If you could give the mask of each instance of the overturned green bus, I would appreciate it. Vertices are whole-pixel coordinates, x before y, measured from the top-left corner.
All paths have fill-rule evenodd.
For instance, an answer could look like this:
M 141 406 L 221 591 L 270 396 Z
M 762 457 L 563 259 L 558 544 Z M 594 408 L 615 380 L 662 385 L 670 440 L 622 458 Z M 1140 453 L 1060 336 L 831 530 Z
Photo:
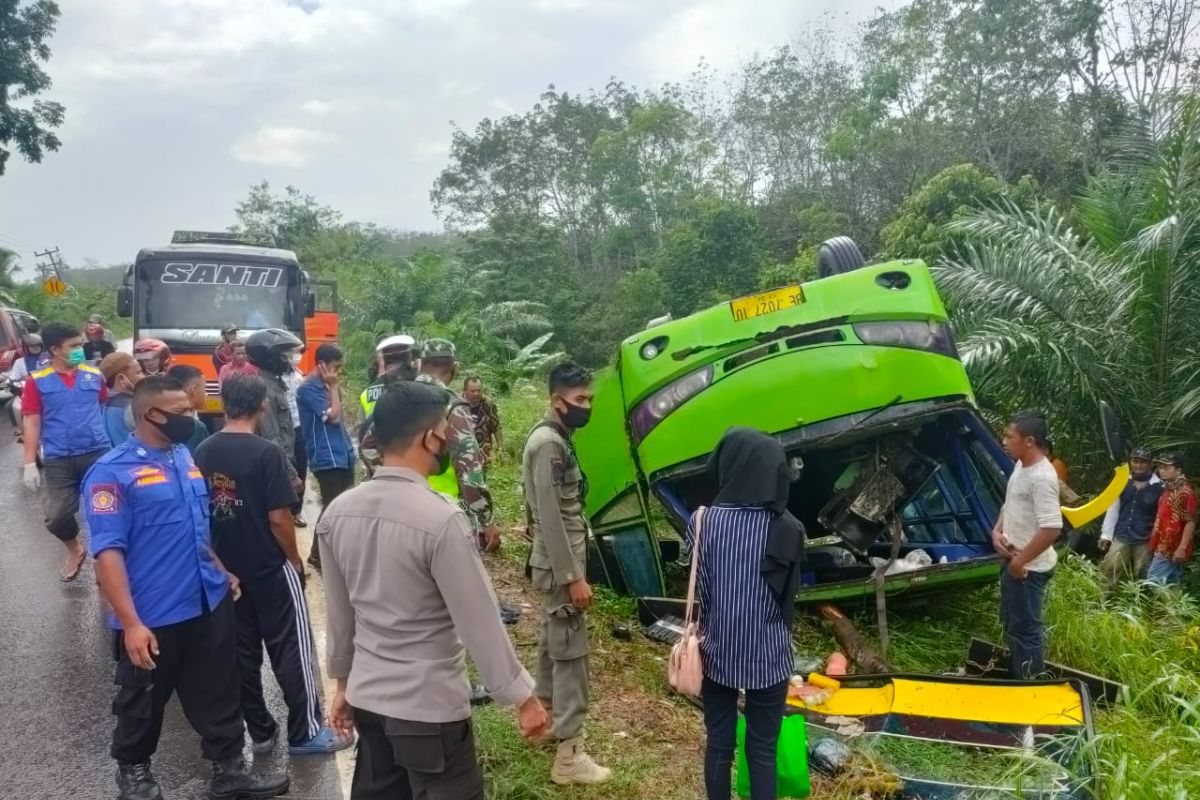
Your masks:
M 621 343 L 615 365 L 599 374 L 592 423 L 577 433 L 576 448 L 591 485 L 586 508 L 594 529 L 597 555 L 594 575 L 622 592 L 654 598 L 665 594 L 663 563 L 678 556 L 680 540 L 675 534 L 662 539 L 650 521 L 651 502 L 658 504 L 677 533 L 696 507 L 709 503 L 716 492 L 705 469 L 708 457 L 725 431 L 734 424 L 754 427 L 778 437 L 799 477 L 792 487 L 790 509 L 807 527 L 808 557 L 799 603 L 851 599 L 874 593 L 872 557 L 887 558 L 892 546 L 889 519 L 903 522 L 899 554 L 907 570 L 887 577 L 888 593 L 934 589 L 990 580 L 1000 569 L 989 540 L 1012 463 L 979 414 L 967 375 L 958 356 L 947 314 L 924 262 L 907 260 L 864 266 L 852 242 L 837 239 L 820 278 L 714 306 L 682 319 L 654 324 Z

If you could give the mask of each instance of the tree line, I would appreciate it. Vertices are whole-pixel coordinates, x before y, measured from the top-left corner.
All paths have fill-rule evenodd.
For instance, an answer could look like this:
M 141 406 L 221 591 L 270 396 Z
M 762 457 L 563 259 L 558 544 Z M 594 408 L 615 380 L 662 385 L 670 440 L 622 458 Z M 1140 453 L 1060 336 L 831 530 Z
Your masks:
M 295 250 L 312 273 L 338 279 L 355 358 L 365 362 L 373 338 L 392 329 L 456 339 L 468 362 L 493 369 L 503 383 L 536 369 L 561 350 L 592 366 L 610 362 L 618 342 L 664 312 L 682 316 L 715 302 L 813 276 L 816 246 L 831 236 L 849 234 L 871 258 L 920 257 L 932 264 L 954 317 L 963 353 L 983 404 L 1000 415 L 1021 404 L 1045 407 L 1083 463 L 1098 460 L 1094 400 L 1114 401 L 1135 434 L 1164 445 L 1197 446 L 1195 418 L 1200 411 L 1200 367 L 1188 310 L 1194 308 L 1196 249 L 1194 224 L 1198 0 L 915 0 L 842 34 L 827 19 L 808 24 L 793 43 L 755 56 L 728 74 L 701 64 L 687 81 L 642 89 L 615 78 L 602 88 L 576 93 L 551 86 L 526 110 L 452 131 L 448 162 L 431 189 L 431 203 L 449 232 L 422 235 L 349 220 L 297 189 L 257 185 L 236 209 L 237 227 Z

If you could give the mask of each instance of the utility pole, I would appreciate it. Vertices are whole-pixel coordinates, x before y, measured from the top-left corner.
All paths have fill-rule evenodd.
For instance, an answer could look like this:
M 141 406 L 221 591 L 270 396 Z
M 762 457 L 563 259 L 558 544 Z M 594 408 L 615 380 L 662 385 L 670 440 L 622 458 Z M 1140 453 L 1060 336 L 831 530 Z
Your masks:
M 48 279 L 52 274 L 65 282 L 64 273 L 68 269 L 62 260 L 59 247 L 39 252 L 35 251 L 34 256 L 38 259 L 37 266 L 43 281 Z

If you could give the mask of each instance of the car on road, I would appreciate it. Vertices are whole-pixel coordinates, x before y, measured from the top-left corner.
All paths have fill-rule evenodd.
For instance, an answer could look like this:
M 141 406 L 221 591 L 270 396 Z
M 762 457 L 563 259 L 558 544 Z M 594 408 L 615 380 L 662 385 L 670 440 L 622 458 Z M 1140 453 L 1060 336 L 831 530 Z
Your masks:
M 20 309 L 0 306 L 0 376 L 6 375 L 11 369 L 16 360 L 25 354 L 21 339 L 25 334 L 36 332 L 40 326 L 36 317 Z M 0 382 L 0 405 L 12 398 L 11 391 L 6 380 Z
M 678 320 L 659 321 L 621 343 L 614 366 L 598 374 L 592 422 L 576 434 L 577 455 L 590 481 L 587 512 L 595 532 L 594 577 L 638 597 L 662 597 L 667 590 L 663 564 L 679 555 L 681 532 L 693 510 L 712 501 L 716 490 L 705 464 L 729 426 L 749 426 L 774 435 L 788 452 L 794 478 L 789 510 L 806 525 L 808 556 L 798 602 L 845 601 L 873 594 L 875 566 L 891 557 L 894 534 L 898 534 L 898 563 L 886 580 L 887 593 L 941 589 L 992 580 L 1001 567 L 989 541 L 1013 463 L 980 413 L 956 347 L 947 313 L 924 262 L 901 260 L 866 266 L 853 243 L 843 237 L 822 246 L 818 279 L 722 303 Z M 666 527 L 650 520 L 665 515 Z

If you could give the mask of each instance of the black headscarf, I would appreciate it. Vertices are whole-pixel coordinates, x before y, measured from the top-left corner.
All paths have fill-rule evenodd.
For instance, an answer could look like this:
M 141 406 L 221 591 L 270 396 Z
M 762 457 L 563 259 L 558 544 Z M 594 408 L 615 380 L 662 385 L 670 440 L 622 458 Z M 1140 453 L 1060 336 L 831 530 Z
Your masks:
M 794 603 L 799 587 L 804 556 L 804 526 L 787 510 L 791 483 L 785 452 L 777 440 L 757 430 L 736 426 L 730 428 L 721 439 L 708 461 L 708 471 L 718 489 L 714 505 L 761 506 L 771 512 L 767 541 L 761 568 L 761 573 L 781 607 L 785 622 L 790 625 L 794 616 Z

